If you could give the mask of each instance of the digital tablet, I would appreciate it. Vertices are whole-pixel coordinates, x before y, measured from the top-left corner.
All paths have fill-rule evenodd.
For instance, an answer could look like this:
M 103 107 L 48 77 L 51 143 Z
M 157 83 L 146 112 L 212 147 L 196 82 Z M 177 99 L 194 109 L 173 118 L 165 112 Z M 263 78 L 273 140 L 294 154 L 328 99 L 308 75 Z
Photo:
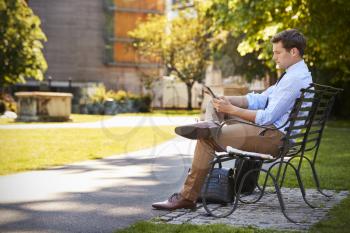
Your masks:
M 217 99 L 218 98 L 214 93 L 208 86 L 204 85 L 203 86 L 203 91 L 207 94 L 211 96 L 212 98 L 216 98 Z

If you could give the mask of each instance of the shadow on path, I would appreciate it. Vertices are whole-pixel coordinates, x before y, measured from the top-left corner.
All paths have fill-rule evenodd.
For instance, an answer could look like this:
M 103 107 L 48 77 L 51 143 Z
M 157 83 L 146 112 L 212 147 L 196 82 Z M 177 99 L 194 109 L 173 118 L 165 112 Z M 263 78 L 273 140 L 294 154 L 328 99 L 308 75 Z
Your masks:
M 125 227 L 137 221 L 151 218 L 166 213 L 152 210 L 151 203 L 165 199 L 172 193 L 180 190 L 191 161 L 191 156 L 180 154 L 175 155 L 158 156 L 151 158 L 109 158 L 69 165 L 63 167 L 40 171 L 22 173 L 0 178 L 0 232 L 112 232 L 117 229 Z

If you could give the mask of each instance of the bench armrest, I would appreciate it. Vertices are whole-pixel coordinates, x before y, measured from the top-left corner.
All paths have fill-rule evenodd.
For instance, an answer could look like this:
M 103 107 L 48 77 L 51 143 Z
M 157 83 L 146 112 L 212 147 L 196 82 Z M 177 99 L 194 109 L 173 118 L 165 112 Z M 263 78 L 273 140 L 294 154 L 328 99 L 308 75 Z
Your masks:
M 223 121 L 220 125 L 220 129 L 225 125 L 229 124 L 227 123 L 236 122 L 241 123 L 254 126 L 265 129 L 274 130 L 278 130 L 285 126 L 287 123 L 287 122 L 281 126 L 277 128 L 271 127 L 260 125 L 253 123 L 245 121 L 234 119 L 230 119 Z

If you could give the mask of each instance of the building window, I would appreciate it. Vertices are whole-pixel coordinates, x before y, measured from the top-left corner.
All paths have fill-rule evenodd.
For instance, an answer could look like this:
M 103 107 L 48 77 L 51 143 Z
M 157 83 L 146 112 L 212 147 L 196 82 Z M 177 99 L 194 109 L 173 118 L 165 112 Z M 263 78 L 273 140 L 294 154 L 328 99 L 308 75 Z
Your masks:
M 132 39 L 127 36 L 128 32 L 136 27 L 136 22 L 139 20 L 145 20 L 148 14 L 164 14 L 165 4 L 165 0 L 149 0 L 145 1 L 133 0 L 105 0 L 106 17 L 105 34 L 105 65 L 122 66 L 138 66 L 139 64 L 137 54 L 131 46 Z

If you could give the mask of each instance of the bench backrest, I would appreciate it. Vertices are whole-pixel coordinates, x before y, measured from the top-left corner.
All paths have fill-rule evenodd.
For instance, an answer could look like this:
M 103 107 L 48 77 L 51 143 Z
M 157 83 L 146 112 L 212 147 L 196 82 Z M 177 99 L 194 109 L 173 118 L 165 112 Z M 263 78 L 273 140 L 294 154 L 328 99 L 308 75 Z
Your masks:
M 283 144 L 280 152 L 280 156 L 292 156 L 298 154 L 302 154 L 306 151 L 310 151 L 315 149 L 315 158 L 321 141 L 323 131 L 333 106 L 336 95 L 343 89 L 340 89 L 328 86 L 312 83 L 309 87 L 301 90 L 301 95 L 295 102 L 287 122 L 288 126 L 285 129 L 285 135 L 283 139 Z

